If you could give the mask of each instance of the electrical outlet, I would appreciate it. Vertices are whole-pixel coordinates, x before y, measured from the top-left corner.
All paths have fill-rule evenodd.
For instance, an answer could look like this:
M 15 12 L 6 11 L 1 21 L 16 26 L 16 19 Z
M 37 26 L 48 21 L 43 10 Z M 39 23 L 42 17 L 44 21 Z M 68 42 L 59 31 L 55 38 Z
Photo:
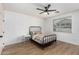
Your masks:
M 5 33 L 4 31 L 3 33 Z
M 2 44 L 5 45 L 5 43 Z
M 5 20 L 2 21 L 5 22 Z

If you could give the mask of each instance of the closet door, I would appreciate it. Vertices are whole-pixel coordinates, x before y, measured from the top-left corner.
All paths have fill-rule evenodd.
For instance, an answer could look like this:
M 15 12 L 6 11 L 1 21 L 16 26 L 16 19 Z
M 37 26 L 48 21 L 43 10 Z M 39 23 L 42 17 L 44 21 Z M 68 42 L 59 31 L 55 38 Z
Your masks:
M 1 3 L 0 4 L 0 55 L 3 48 L 3 34 L 4 36 L 3 31 L 4 26 L 3 23 L 4 25 L 4 20 L 3 11 L 3 7 Z
M 3 18 L 1 14 L 0 15 L 0 38 L 4 37 L 3 36 Z

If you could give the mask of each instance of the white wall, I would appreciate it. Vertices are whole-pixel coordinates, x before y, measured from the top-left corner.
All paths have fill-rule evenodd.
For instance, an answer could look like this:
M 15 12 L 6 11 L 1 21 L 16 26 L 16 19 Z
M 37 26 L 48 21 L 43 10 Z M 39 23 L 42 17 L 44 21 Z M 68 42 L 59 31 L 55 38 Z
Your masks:
M 63 14 L 55 17 L 49 18 L 47 20 L 47 31 L 51 33 L 52 31 L 52 33 L 56 33 L 57 34 L 57 38 L 59 38 L 56 40 L 59 40 L 70 43 L 74 44 L 79 45 L 79 11 L 76 11 L 71 13 L 65 14 Z M 67 16 L 72 16 L 72 33 L 68 33 L 60 32 L 53 32 L 53 19 L 58 19 L 59 18 L 66 17 Z
M 29 32 L 29 26 L 41 26 L 43 30 L 44 26 L 42 25 L 44 24 L 44 20 L 42 19 L 30 16 L 18 13 L 7 11 L 5 11 L 5 33 L 6 31 L 5 37 L 5 41 L 4 39 L 5 45 L 7 45 L 12 44 L 20 42 L 25 41 L 25 39 L 23 39 L 23 35 L 26 34 L 30 33 Z

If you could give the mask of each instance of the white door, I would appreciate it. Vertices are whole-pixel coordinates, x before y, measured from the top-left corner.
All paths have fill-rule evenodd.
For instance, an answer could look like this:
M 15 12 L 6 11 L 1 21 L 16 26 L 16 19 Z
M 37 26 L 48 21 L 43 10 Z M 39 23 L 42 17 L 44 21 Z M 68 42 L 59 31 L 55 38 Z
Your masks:
M 3 34 L 2 31 L 3 33 L 2 29 L 2 25 L 3 27 L 2 22 L 3 24 L 1 17 L 0 15 L 0 54 L 3 48 Z
M 2 28 L 3 30 L 3 26 L 2 22 L 3 24 L 1 17 L 0 20 L 0 54 L 3 48 L 3 31 Z
M 4 24 L 3 26 L 4 22 L 3 19 L 4 21 L 3 11 L 3 7 L 1 3 L 0 4 L 0 55 L 3 48 L 3 37 L 4 33 L 2 32 L 4 32 L 3 27 L 4 29 Z

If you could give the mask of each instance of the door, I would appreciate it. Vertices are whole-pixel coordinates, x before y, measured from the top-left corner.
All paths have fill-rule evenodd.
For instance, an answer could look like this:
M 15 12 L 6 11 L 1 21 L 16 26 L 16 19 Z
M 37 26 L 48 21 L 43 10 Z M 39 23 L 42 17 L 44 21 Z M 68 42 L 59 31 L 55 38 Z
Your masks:
M 1 3 L 0 4 L 0 55 L 3 48 L 3 37 L 4 33 L 3 30 L 4 26 L 3 23 L 4 25 L 4 20 L 3 11 L 3 7 Z

